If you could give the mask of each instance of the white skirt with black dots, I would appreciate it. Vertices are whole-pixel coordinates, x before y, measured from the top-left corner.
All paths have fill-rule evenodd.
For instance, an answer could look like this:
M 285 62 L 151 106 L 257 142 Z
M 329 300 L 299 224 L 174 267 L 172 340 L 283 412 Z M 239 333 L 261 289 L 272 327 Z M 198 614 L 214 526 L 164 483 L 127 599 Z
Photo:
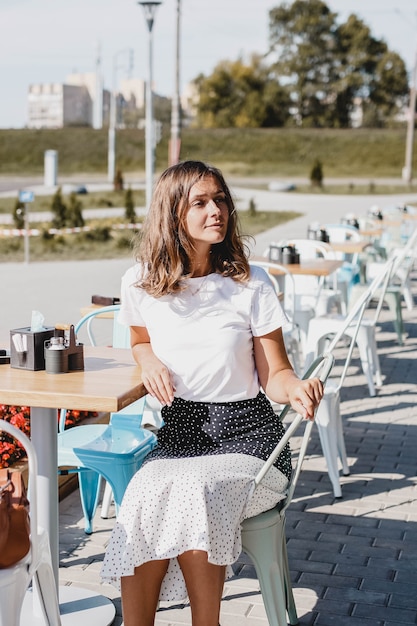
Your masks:
M 204 415 L 203 426 L 204 452 L 194 450 L 196 421 L 193 425 L 194 433 L 192 438 L 194 453 L 189 450 L 187 440 L 175 456 L 169 450 L 177 436 L 161 437 L 162 442 L 150 456 L 150 462 L 146 462 L 133 478 L 127 488 L 105 557 L 101 572 L 102 580 L 119 586 L 121 576 L 133 575 L 135 567 L 152 560 L 170 559 L 170 563 L 161 588 L 160 601 L 181 601 L 187 597 L 185 583 L 176 557 L 190 550 L 206 551 L 210 563 L 227 566 L 226 577 L 233 575 L 231 566 L 239 557 L 241 550 L 241 521 L 271 508 L 284 498 L 290 470 L 289 448 L 281 461 L 284 466 L 281 470 L 273 466 L 260 485 L 254 489 L 254 478 L 264 463 L 264 459 L 250 454 L 245 448 L 244 452 L 223 450 L 224 430 L 231 432 L 230 423 L 223 405 L 220 412 L 229 423 L 227 427 L 221 426 L 218 417 L 219 405 L 210 403 L 210 409 L 215 408 L 216 417 Z M 248 402 L 262 408 L 261 420 L 257 419 L 258 410 L 243 411 L 245 425 L 237 436 L 248 442 L 253 435 L 254 446 L 258 448 L 262 439 L 268 439 L 268 420 L 271 441 L 262 454 L 266 458 L 270 447 L 278 442 L 276 428 L 282 434 L 283 430 L 273 411 L 265 418 L 265 398 L 228 404 L 240 411 Z M 177 425 L 177 418 L 187 401 L 174 402 L 178 406 L 163 416 L 169 432 L 172 418 Z M 204 403 L 191 403 L 199 414 Z M 258 438 L 257 424 L 264 436 Z M 187 432 L 187 426 L 182 424 L 181 433 Z M 238 419 L 233 409 L 231 419 Z M 247 427 L 249 419 L 252 423 L 249 431 Z M 210 428 L 210 423 L 216 422 L 214 428 Z

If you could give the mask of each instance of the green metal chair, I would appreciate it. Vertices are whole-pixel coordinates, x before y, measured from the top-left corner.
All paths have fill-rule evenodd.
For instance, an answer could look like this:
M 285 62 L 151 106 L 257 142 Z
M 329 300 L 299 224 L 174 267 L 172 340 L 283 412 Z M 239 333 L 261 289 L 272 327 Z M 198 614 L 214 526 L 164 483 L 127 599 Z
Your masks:
M 285 434 L 255 479 L 255 487 L 260 483 L 287 443 L 301 424 L 305 421 L 305 428 L 297 460 L 286 496 L 276 507 L 251 518 L 244 520 L 241 526 L 242 532 L 242 544 L 243 550 L 252 560 L 257 574 L 268 620 L 269 626 L 287 626 L 287 614 L 291 625 L 299 624 L 292 589 L 286 545 L 285 524 L 285 511 L 291 502 L 301 469 L 314 421 L 306 420 L 300 415 L 296 415 L 287 429 Z M 303 378 L 319 375 L 324 384 L 329 376 L 334 363 L 334 357 L 329 354 L 323 354 L 315 359 Z M 285 405 L 278 418 L 282 420 L 290 410 L 290 405 Z

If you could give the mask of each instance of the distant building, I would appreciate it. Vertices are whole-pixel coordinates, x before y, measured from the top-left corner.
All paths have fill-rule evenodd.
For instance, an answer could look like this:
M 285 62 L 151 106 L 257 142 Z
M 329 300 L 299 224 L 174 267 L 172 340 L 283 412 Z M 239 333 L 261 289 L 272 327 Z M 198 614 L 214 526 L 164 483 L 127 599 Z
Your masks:
M 89 126 L 95 128 L 100 128 L 109 125 L 111 93 L 102 87 L 102 80 L 99 74 L 93 73 L 73 73 L 67 76 L 64 83 L 54 83 L 34 84 L 29 86 L 28 97 L 28 118 L 27 127 L 32 128 L 59 128 L 71 126 Z M 146 82 L 140 79 L 131 78 L 121 80 L 116 93 L 116 128 L 143 128 L 145 124 L 146 92 Z M 197 95 L 190 84 L 182 101 L 182 107 L 186 117 L 185 124 L 194 115 L 193 104 Z M 170 99 L 154 93 L 153 100 L 155 108 L 165 110 L 170 107 Z
M 189 82 L 185 87 L 182 94 L 181 99 L 181 106 L 183 118 L 182 123 L 186 126 L 192 123 L 196 119 L 197 115 L 197 108 L 199 100 L 199 91 L 195 82 Z
M 28 128 L 60 128 L 70 126 L 91 126 L 95 128 L 101 128 L 104 121 L 108 121 L 109 114 L 110 96 L 109 92 L 103 89 L 100 81 L 94 73 L 88 74 L 72 74 L 67 77 L 65 83 L 54 83 L 34 84 L 29 86 L 28 99 Z M 97 114 L 97 105 L 101 110 Z
M 87 125 L 91 119 L 92 102 L 87 89 L 85 86 L 75 86 L 56 83 L 51 83 L 47 84 L 40 84 L 30 85 L 28 96 L 28 128 L 60 128 L 65 126 L 78 125 Z

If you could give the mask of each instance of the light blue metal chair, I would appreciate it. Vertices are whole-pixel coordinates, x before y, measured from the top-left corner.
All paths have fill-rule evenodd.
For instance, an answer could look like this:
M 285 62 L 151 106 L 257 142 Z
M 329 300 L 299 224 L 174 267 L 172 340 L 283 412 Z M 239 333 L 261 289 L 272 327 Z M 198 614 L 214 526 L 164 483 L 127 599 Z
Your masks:
M 74 473 L 78 474 L 81 503 L 85 519 L 85 532 L 89 535 L 92 531 L 92 523 L 100 497 L 102 476 L 106 481 L 112 492 L 117 512 L 121 503 L 127 484 L 142 464 L 145 457 L 156 445 L 156 436 L 152 431 L 142 427 L 144 417 L 146 400 L 142 398 L 119 411 L 111 414 L 109 424 L 81 425 L 65 430 L 66 409 L 61 410 L 58 438 L 58 470 L 60 474 Z M 113 327 L 112 338 L 114 347 L 128 347 L 128 329 L 117 323 L 118 305 L 103 307 L 85 315 L 75 326 L 76 336 L 84 325 L 91 344 L 96 345 L 96 334 L 91 323 L 101 315 L 113 314 Z M 152 423 L 157 427 L 158 414 Z
M 243 521 L 241 525 L 243 550 L 251 559 L 255 567 L 267 615 L 269 626 L 287 626 L 287 614 L 291 625 L 299 624 L 292 590 L 286 545 L 285 524 L 285 511 L 291 502 L 300 473 L 310 435 L 314 422 L 304 420 L 303 416 L 297 415 L 288 427 L 285 434 L 255 479 L 255 487 L 259 484 L 302 422 L 306 424 L 298 454 L 297 460 L 286 496 L 277 506 L 270 510 Z M 303 378 L 318 375 L 325 384 L 333 366 L 334 359 L 331 354 L 319 355 Z M 289 411 L 291 406 L 286 405 L 278 416 L 282 421 Z

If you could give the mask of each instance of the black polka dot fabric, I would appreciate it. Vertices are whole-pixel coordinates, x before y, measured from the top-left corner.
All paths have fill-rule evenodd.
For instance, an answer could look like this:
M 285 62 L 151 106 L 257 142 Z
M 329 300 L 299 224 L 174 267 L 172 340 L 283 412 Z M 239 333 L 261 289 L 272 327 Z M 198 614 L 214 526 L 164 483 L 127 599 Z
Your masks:
M 120 577 L 134 574 L 135 567 L 151 560 L 169 559 L 169 566 L 161 588 L 160 601 L 183 601 L 187 595 L 184 579 L 176 557 L 189 550 L 202 550 L 207 552 L 210 563 L 226 566 L 226 578 L 233 574 L 231 566 L 238 558 L 242 549 L 240 527 L 242 520 L 251 517 L 271 508 L 284 498 L 291 470 L 290 450 L 287 446 L 276 464 L 255 489 L 254 478 L 281 437 L 284 431 L 267 398 L 261 392 L 257 398 L 231 403 L 201 403 L 175 399 L 171 407 L 163 407 L 164 425 L 159 431 L 158 444 L 128 485 L 106 554 L 101 573 L 103 582 L 110 582 L 119 587 Z
M 146 457 L 145 463 L 155 459 L 177 458 L 232 453 L 248 454 L 266 460 L 272 452 L 284 433 L 284 428 L 274 412 L 270 403 L 262 392 L 255 398 L 231 403 L 211 403 L 187 401 L 180 398 L 175 398 L 171 407 L 163 407 L 162 414 L 164 425 L 158 432 L 158 444 L 154 451 Z M 274 465 L 289 479 L 292 471 L 290 450 L 288 444 Z

